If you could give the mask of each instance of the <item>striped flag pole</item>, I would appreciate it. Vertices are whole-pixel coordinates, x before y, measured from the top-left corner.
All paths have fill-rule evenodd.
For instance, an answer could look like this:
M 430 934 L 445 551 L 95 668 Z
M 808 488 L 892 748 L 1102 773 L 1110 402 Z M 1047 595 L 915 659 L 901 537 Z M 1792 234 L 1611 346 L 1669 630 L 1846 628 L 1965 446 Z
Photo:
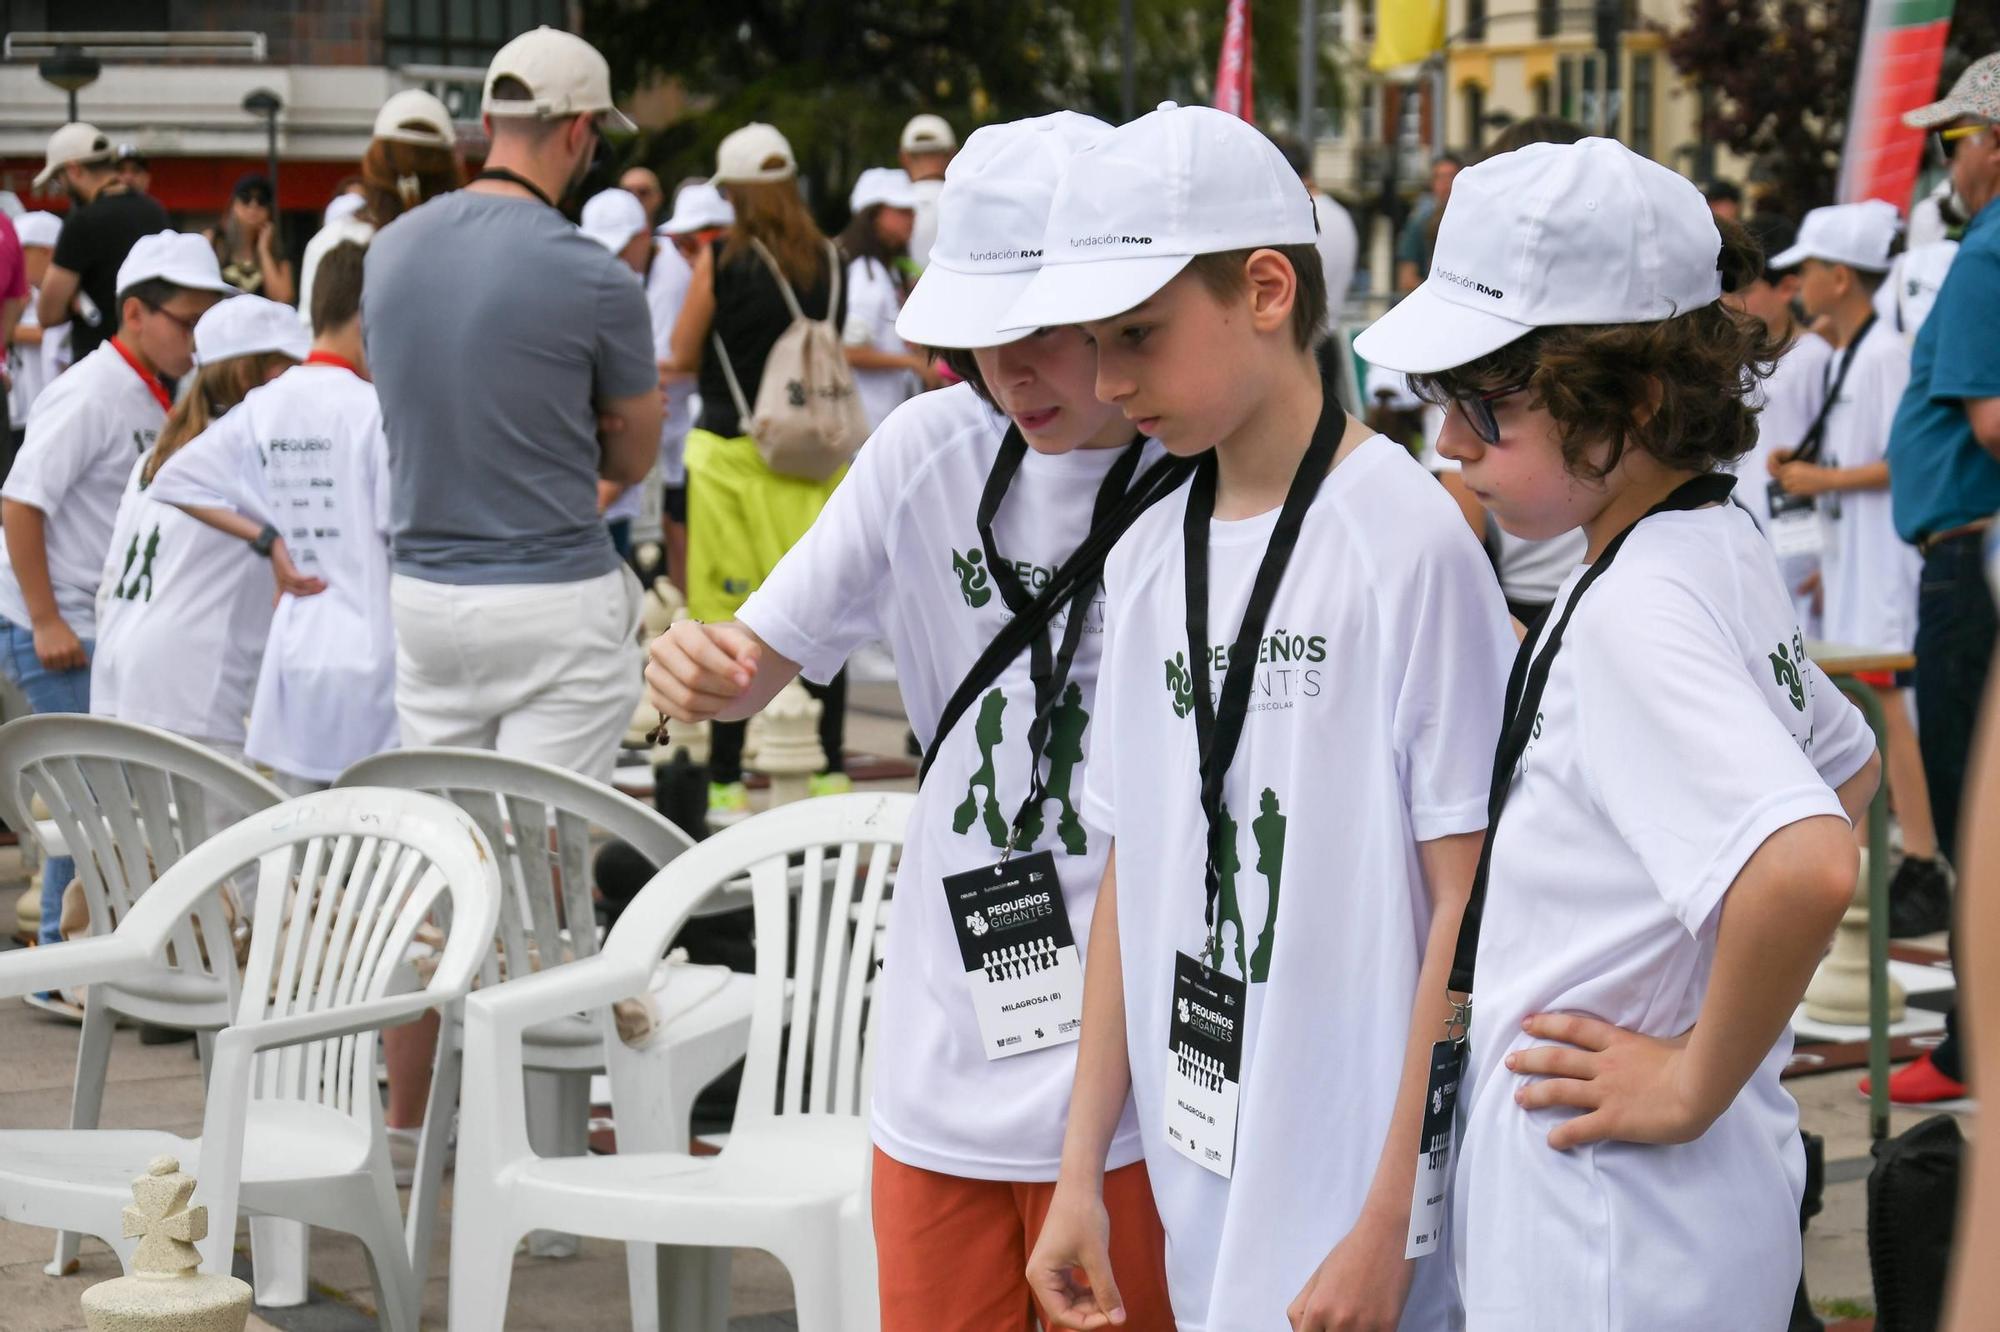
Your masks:
M 1869 0 L 1863 44 L 1852 99 L 1837 193 L 1840 202 L 1883 199 L 1908 215 L 1923 147 L 1923 132 L 1902 125 L 1903 113 L 1934 100 L 1955 0 Z
M 1251 30 L 1248 0 L 1229 0 L 1225 29 L 1218 62 L 1215 84 L 1214 106 L 1246 120 L 1254 121 L 1253 106 L 1251 51 Z

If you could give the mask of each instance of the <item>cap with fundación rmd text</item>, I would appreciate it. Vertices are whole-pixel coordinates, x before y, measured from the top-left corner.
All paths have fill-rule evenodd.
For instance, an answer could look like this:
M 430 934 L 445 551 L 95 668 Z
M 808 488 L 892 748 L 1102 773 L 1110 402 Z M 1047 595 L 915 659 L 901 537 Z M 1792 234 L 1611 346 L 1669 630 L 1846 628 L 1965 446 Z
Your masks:
M 608 63 L 594 47 L 576 35 L 544 25 L 514 38 L 497 52 L 487 70 L 481 112 L 490 117 L 556 119 L 585 114 L 595 115 L 600 123 L 629 133 L 637 126 L 615 107 L 611 96 Z M 495 84 L 502 78 L 513 78 L 529 91 L 528 99 L 495 99 Z
M 1017 331 L 1110 318 L 1143 303 L 1174 278 L 1196 256 L 1251 248 L 1314 244 L 1318 231 L 1311 195 L 1275 145 L 1249 122 L 1215 108 L 1167 103 L 1079 150 L 1064 173 L 1051 205 L 1041 269 L 1005 319 L 1005 327 Z
M 1415 374 L 1439 372 L 1472 362 L 1543 326 L 1649 323 L 1692 312 L 1721 298 L 1721 237 L 1703 193 L 1680 175 L 1606 138 L 1587 138 L 1574 144 L 1534 144 L 1500 154 L 1458 173 L 1440 225 L 1431 270 L 1425 282 L 1355 339 L 1355 352 L 1371 364 Z
M 1003 331 L 1004 317 L 1040 269 L 1050 206 L 1065 166 L 1079 150 L 1112 132 L 1105 122 L 1074 112 L 1064 111 L 975 130 L 947 168 L 938 202 L 938 228 L 928 264 L 897 319 L 896 332 L 907 341 L 920 346 L 959 349 L 996 346 L 1017 340 L 1027 330 Z

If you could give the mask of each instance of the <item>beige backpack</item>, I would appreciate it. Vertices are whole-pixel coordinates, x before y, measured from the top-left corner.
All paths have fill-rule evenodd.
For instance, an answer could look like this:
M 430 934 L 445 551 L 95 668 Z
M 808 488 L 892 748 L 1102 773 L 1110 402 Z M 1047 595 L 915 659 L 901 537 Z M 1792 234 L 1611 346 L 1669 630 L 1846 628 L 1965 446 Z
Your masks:
M 827 247 L 831 278 L 827 320 L 812 320 L 803 313 L 792 288 L 767 247 L 753 238 L 750 242 L 771 273 L 792 315 L 792 323 L 773 345 L 767 357 L 754 411 L 747 402 L 718 332 L 711 336 L 744 432 L 752 437 L 764 462 L 774 472 L 815 482 L 825 481 L 850 462 L 868 434 L 866 420 L 833 318 L 840 298 L 842 272 L 838 253 L 829 241 Z

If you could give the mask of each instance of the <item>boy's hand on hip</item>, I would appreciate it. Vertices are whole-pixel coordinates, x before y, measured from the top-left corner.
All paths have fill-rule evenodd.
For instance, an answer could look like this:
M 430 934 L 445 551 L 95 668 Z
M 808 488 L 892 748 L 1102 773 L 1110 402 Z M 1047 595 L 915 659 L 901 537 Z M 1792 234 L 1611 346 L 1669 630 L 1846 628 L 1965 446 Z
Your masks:
M 45 669 L 53 671 L 79 669 L 88 665 L 88 659 L 80 640 L 62 617 L 58 616 L 33 626 L 33 643 L 37 658 Z
M 1605 1140 L 1672 1145 L 1692 1141 L 1705 1132 L 1728 1104 L 1710 1108 L 1695 1087 L 1686 1052 L 1688 1032 L 1668 1040 L 1642 1035 L 1594 1018 L 1570 1014 L 1538 1014 L 1523 1023 L 1528 1035 L 1564 1044 L 1527 1047 L 1506 1057 L 1508 1069 L 1540 1080 L 1526 1082 L 1515 1091 L 1516 1103 L 1530 1109 L 1569 1107 L 1586 1112 L 1558 1124 L 1548 1135 L 1549 1145 L 1558 1151 Z
M 645 674 L 649 703 L 667 719 L 687 723 L 706 721 L 717 715 L 748 688 L 758 669 L 760 647 L 749 635 L 730 625 L 681 620 L 652 642 Z
M 1387 1224 L 1364 1215 L 1309 1278 L 1286 1312 L 1293 1332 L 1393 1332 L 1398 1327 L 1413 1275 L 1413 1261 L 1405 1258 L 1406 1228 Z
M 1109 1218 L 1100 1193 L 1059 1183 L 1027 1266 L 1026 1279 L 1053 1326 L 1087 1331 L 1125 1324 L 1126 1315 L 1112 1275 L 1109 1253 Z

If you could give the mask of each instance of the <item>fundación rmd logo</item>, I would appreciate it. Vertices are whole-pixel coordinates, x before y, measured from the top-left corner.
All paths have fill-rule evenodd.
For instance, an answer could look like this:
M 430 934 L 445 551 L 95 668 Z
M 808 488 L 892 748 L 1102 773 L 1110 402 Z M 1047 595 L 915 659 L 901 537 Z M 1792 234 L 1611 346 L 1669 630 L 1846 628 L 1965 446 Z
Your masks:
M 1504 292 L 1500 289 L 1491 287 L 1470 277 L 1434 266 L 1432 270 L 1433 274 L 1457 286 L 1497 300 L 1504 299 Z

